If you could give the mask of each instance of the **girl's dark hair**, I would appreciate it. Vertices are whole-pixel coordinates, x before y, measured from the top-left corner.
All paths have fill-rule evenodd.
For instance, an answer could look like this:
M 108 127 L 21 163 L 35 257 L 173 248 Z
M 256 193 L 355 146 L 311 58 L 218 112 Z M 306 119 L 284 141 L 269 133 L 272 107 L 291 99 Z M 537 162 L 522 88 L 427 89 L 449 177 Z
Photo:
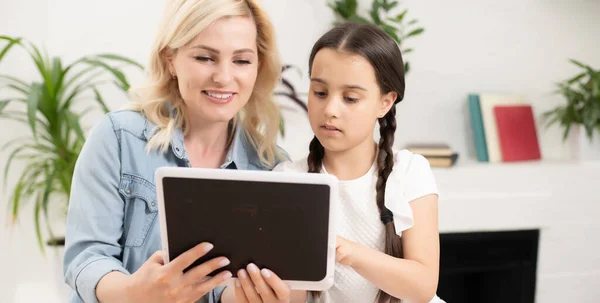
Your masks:
M 405 88 L 404 65 L 401 53 L 397 44 L 389 35 L 375 25 L 352 23 L 343 23 L 336 26 L 323 35 L 314 45 L 309 58 L 309 76 L 312 71 L 312 66 L 315 56 L 321 49 L 328 48 L 348 53 L 357 54 L 368 60 L 374 69 L 377 82 L 382 94 L 386 94 L 392 91 L 397 92 L 397 98 L 388 113 L 383 117 L 379 119 L 380 131 L 380 139 L 377 157 L 378 179 L 376 185 L 376 200 L 380 213 L 380 217 L 386 231 L 385 253 L 392 256 L 402 258 L 403 254 L 401 240 L 395 231 L 392 212 L 384 206 L 386 182 L 392 170 L 394 162 L 392 149 L 396 127 L 396 104 L 403 99 Z M 307 160 L 309 172 L 320 173 L 325 150 L 318 139 L 314 137 L 310 144 L 310 152 Z M 400 300 L 380 290 L 378 297 L 378 303 L 391 302 L 400 302 Z M 316 291 L 313 295 L 320 296 Z

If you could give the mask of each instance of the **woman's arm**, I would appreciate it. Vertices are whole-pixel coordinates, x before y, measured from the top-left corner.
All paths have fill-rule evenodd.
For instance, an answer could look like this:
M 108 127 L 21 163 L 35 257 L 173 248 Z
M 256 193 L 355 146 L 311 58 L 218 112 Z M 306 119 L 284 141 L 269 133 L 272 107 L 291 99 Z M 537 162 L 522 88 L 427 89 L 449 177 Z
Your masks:
M 403 259 L 393 257 L 384 253 L 341 238 L 338 249 L 338 262 L 348 265 L 376 286 L 392 296 L 412 302 L 428 302 L 434 297 L 437 290 L 439 271 L 439 244 L 437 195 L 432 194 L 416 199 L 410 203 L 414 218 L 414 226 L 402 233 L 402 240 L 404 255 Z
M 132 300 L 128 298 L 128 294 L 132 293 L 124 290 L 129 289 L 130 280 L 128 275 L 126 275 L 118 271 L 114 271 L 105 275 L 99 282 L 97 287 L 96 294 L 99 299 L 99 302 L 132 302 Z
M 122 262 L 116 256 L 122 255 L 122 249 L 119 243 L 122 233 L 124 210 L 123 201 L 118 192 L 118 184 L 120 175 L 120 159 L 118 142 L 110 116 L 106 115 L 99 124 L 95 126 L 85 143 L 76 164 L 73 178 L 68 212 L 64 261 L 64 268 L 66 282 L 76 291 L 81 300 L 88 302 L 98 302 L 96 291 L 98 283 L 103 277 L 112 272 L 121 272 L 110 274 L 110 281 L 114 276 L 119 281 L 113 285 L 120 285 L 120 280 L 129 273 L 123 266 Z M 115 288 L 111 288 L 111 293 L 118 295 Z
M 76 164 L 73 180 L 68 215 L 64 267 L 66 281 L 77 293 L 80 302 L 148 302 L 152 300 L 159 302 L 193 302 L 204 296 L 222 282 L 229 278 L 227 271 L 206 280 L 206 275 L 227 265 L 229 261 L 222 257 L 212 259 L 192 268 L 184 274 L 183 271 L 213 248 L 212 244 L 202 243 L 188 250 L 165 265 L 162 251 L 157 251 L 138 269 L 133 273 L 129 273 L 124 267 L 120 258 L 122 254 L 122 247 L 119 242 L 123 233 L 124 202 L 119 193 L 118 187 L 120 178 L 120 147 L 114 130 L 116 128 L 108 114 L 94 129 L 86 141 Z

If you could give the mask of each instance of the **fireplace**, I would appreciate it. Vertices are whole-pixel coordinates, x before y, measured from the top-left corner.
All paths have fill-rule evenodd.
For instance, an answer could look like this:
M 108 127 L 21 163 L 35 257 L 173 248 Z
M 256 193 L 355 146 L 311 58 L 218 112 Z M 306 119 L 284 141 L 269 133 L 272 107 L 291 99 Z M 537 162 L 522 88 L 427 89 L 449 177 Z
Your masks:
M 502 302 L 521 303 L 534 303 L 536 280 L 536 271 L 539 237 L 539 230 L 519 230 L 519 231 L 453 233 L 441 233 L 440 238 L 440 277 L 437 295 L 447 302 L 452 303 L 458 302 L 465 303 L 483 302 L 488 303 Z

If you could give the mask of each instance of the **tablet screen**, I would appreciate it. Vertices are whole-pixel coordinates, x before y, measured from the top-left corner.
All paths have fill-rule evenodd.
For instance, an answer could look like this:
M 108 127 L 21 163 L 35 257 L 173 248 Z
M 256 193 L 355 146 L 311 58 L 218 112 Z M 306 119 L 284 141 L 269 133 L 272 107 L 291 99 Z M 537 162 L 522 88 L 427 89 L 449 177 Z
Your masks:
M 270 269 L 284 280 L 319 281 L 326 276 L 330 186 L 321 184 L 306 184 L 253 181 L 244 181 L 165 177 L 163 181 L 163 188 L 170 260 L 198 244 L 205 241 L 214 244 L 214 249 L 191 266 L 194 266 L 218 256 L 227 256 L 232 263 L 226 268 L 236 276 L 237 270 L 251 263 Z

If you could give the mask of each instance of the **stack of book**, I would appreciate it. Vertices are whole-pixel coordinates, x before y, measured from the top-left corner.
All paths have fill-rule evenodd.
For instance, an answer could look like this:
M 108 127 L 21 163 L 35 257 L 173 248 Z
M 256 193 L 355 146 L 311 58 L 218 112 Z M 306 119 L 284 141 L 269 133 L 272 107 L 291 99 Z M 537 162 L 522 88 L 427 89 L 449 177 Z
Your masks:
M 452 167 L 456 162 L 458 158 L 458 153 L 454 152 L 447 144 L 440 143 L 438 144 L 411 144 L 406 147 L 406 149 L 413 153 L 423 155 L 429 162 L 431 167 Z
M 472 133 L 478 161 L 483 162 L 509 162 L 535 160 L 541 159 L 540 151 L 532 106 L 528 104 L 523 96 L 517 94 L 471 93 L 468 97 L 468 103 Z

